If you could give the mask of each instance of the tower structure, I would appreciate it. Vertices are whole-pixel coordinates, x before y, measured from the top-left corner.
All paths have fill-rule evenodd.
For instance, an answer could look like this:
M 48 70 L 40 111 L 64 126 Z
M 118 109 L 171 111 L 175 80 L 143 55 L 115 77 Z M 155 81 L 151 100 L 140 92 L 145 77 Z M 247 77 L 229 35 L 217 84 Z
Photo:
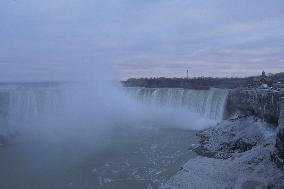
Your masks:
M 189 78 L 189 70 L 187 68 L 186 77 L 188 80 Z
M 262 76 L 262 77 L 266 77 L 266 74 L 264 70 L 263 69 Z

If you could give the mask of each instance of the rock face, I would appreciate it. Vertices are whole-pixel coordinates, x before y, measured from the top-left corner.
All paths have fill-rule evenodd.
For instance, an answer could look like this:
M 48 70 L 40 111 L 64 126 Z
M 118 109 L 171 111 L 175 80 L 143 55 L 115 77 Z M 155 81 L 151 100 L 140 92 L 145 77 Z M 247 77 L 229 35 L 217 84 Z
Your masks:
M 188 161 L 177 174 L 160 187 L 160 189 L 177 189 L 194 188 L 217 189 L 276 189 L 284 188 L 284 171 L 278 169 L 272 161 L 270 155 L 275 149 L 275 141 L 276 129 L 269 126 L 272 125 L 260 119 L 256 119 L 253 117 L 247 117 L 231 120 L 226 120 L 222 122 L 217 126 L 204 130 L 199 133 L 200 139 L 200 146 L 193 150 L 202 156 L 200 156 Z
M 274 161 L 278 166 L 280 168 L 284 170 L 284 98 L 282 98 L 281 103 L 281 111 L 280 116 L 278 129 L 276 139 L 276 151 L 273 155 L 272 158 Z
M 235 113 L 239 113 L 246 116 L 254 116 L 265 119 L 270 122 L 277 123 L 279 118 L 280 112 L 280 98 L 284 96 L 284 91 L 279 91 L 267 89 L 254 89 L 238 88 L 240 89 L 235 89 L 230 92 L 228 97 L 227 106 L 227 118 Z
M 225 121 L 219 125 L 215 127 L 207 129 L 198 133 L 198 135 L 200 138 L 200 146 L 192 150 L 198 154 L 209 158 L 226 159 L 231 158 L 233 154 L 245 152 L 251 150 L 253 147 L 264 143 L 265 139 L 262 129 L 266 124 L 260 120 L 255 120 L 252 118 L 243 118 L 238 120 L 232 121 Z M 273 139 L 270 140 L 273 141 Z

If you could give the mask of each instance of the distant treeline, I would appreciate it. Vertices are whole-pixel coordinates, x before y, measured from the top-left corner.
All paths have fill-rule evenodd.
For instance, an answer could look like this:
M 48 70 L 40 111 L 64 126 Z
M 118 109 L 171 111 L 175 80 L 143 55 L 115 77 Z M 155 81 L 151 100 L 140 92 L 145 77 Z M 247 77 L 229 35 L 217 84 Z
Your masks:
M 227 88 L 232 89 L 232 88 L 252 86 L 253 84 L 254 78 L 258 77 L 257 75 L 256 77 L 234 78 L 218 78 L 206 77 L 188 78 L 190 79 L 184 78 L 167 78 L 163 77 L 157 78 L 131 78 L 127 80 L 122 82 L 124 86 L 131 87 L 136 87 L 159 88 L 178 88 L 201 89 L 207 89 L 211 87 L 222 88 Z M 275 82 L 284 82 L 284 73 L 277 73 L 279 74 L 275 74 L 268 76 L 268 77 Z

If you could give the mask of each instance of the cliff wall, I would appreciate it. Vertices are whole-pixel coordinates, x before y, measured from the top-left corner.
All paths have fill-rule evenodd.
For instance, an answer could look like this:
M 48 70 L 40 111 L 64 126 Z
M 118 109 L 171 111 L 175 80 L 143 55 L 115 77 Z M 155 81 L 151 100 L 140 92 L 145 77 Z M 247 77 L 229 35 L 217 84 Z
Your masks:
M 281 98 L 281 110 L 280 115 L 278 129 L 277 127 L 276 143 L 275 145 L 276 149 L 275 153 L 272 155 L 272 159 L 278 166 L 280 168 L 284 170 L 284 98 Z
M 227 118 L 237 113 L 246 116 L 250 116 L 250 115 L 265 119 L 266 120 L 273 123 L 278 124 L 276 137 L 275 144 L 275 151 L 270 158 L 276 163 L 278 167 L 284 170 L 284 91 L 280 91 L 264 89 L 243 89 L 235 89 L 230 92 L 228 96 L 227 107 Z
M 280 102 L 280 98 L 284 96 L 284 90 L 280 91 L 267 89 L 255 89 L 239 88 L 231 91 L 228 96 L 227 105 L 226 118 L 236 113 L 240 113 L 242 115 L 248 116 L 252 115 L 257 117 L 262 118 L 270 122 L 278 123 L 280 112 L 281 107 Z

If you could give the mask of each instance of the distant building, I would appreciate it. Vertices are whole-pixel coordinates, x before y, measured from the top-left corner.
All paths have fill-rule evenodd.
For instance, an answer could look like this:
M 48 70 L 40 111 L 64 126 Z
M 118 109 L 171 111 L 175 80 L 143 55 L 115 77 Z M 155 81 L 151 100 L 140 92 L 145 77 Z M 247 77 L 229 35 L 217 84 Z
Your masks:
M 253 86 L 264 87 L 264 88 L 271 87 L 273 82 L 272 81 L 268 76 L 267 78 L 265 71 L 263 71 L 261 75 L 254 78 L 253 81 Z

